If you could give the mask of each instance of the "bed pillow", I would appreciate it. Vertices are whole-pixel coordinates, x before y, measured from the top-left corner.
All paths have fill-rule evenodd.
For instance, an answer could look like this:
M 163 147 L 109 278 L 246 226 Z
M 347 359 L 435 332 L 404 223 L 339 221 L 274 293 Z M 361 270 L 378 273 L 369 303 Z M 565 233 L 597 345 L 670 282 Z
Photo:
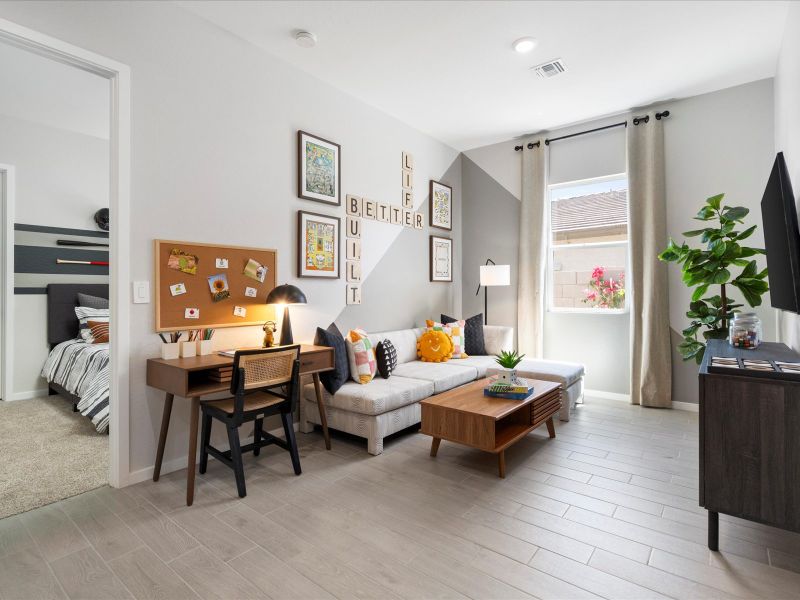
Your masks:
M 374 348 L 366 333 L 360 329 L 354 329 L 349 332 L 346 341 L 347 351 L 350 367 L 350 376 L 356 383 L 365 384 L 369 383 L 374 378 L 377 368 Z
M 468 355 L 486 355 L 483 324 L 485 316 L 481 313 L 465 320 L 464 334 L 465 338 L 465 350 Z M 447 324 L 458 320 L 443 314 L 442 313 L 441 318 L 442 323 Z
M 77 293 L 78 306 L 99 309 L 109 309 L 109 299 L 91 295 L 82 293 Z
M 90 320 L 96 323 L 102 322 L 109 323 L 109 309 L 99 309 L 80 306 L 75 308 L 75 313 L 79 321 L 79 334 L 82 339 L 88 343 L 95 343 L 89 323 Z
M 331 395 L 335 394 L 350 377 L 350 372 L 348 354 L 344 338 L 334 322 L 325 330 L 317 328 L 314 344 L 316 345 L 334 348 L 334 369 L 329 371 L 319 373 L 320 380 L 323 386 Z
M 430 320 L 426 321 L 427 330 L 435 330 L 442 331 L 448 335 L 451 339 L 453 347 L 452 359 L 469 358 L 465 350 L 465 339 L 464 335 L 465 321 L 461 320 L 445 324 Z
M 92 339 L 91 344 L 109 343 L 109 321 L 98 321 L 88 320 L 88 324 L 91 334 Z

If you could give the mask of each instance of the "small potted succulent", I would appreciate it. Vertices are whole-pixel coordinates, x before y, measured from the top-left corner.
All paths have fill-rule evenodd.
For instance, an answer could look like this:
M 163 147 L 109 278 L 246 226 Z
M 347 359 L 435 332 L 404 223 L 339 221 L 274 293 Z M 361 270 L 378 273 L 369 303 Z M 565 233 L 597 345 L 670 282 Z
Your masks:
M 520 355 L 516 350 L 508 351 L 503 350 L 495 356 L 495 362 L 503 369 L 498 371 L 497 380 L 509 384 L 518 384 L 518 380 L 516 367 L 523 359 L 525 355 L 523 354 Z

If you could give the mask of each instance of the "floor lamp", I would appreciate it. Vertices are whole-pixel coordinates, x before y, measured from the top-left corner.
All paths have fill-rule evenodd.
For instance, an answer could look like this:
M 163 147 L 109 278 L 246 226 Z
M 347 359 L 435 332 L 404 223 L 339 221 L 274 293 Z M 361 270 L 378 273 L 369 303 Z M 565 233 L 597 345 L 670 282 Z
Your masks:
M 510 265 L 498 265 L 491 259 L 487 259 L 485 266 L 480 266 L 479 285 L 475 295 L 478 295 L 482 286 L 484 289 L 484 324 L 488 324 L 488 286 L 506 286 L 510 285 Z

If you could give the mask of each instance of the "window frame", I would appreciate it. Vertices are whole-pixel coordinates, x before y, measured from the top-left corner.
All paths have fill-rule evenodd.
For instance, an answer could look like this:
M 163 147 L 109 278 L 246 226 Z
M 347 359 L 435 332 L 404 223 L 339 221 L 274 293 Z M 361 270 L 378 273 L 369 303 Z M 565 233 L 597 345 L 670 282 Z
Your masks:
M 571 181 L 548 185 L 546 202 L 547 244 L 546 250 L 547 258 L 545 280 L 545 287 L 546 299 L 545 308 L 547 312 L 559 314 L 621 315 L 630 313 L 630 296 L 627 276 L 630 266 L 630 210 L 628 205 L 626 229 L 628 236 L 625 241 L 590 242 L 577 244 L 567 244 L 560 246 L 553 245 L 552 217 L 552 191 L 567 188 L 619 180 L 624 178 L 627 184 L 628 178 L 627 171 L 615 174 Z M 553 305 L 554 277 L 554 253 L 556 248 L 573 248 L 571 249 L 610 247 L 622 247 L 626 247 L 626 262 L 625 266 L 626 284 L 625 304 L 623 308 L 557 307 Z

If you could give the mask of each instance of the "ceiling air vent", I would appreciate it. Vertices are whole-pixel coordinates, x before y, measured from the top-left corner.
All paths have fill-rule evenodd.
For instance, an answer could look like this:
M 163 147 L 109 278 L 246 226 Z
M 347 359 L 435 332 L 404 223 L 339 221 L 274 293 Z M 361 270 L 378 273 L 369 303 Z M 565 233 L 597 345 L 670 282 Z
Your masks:
M 565 65 L 561 59 L 556 59 L 532 68 L 539 77 L 548 78 L 564 73 L 566 69 Z

